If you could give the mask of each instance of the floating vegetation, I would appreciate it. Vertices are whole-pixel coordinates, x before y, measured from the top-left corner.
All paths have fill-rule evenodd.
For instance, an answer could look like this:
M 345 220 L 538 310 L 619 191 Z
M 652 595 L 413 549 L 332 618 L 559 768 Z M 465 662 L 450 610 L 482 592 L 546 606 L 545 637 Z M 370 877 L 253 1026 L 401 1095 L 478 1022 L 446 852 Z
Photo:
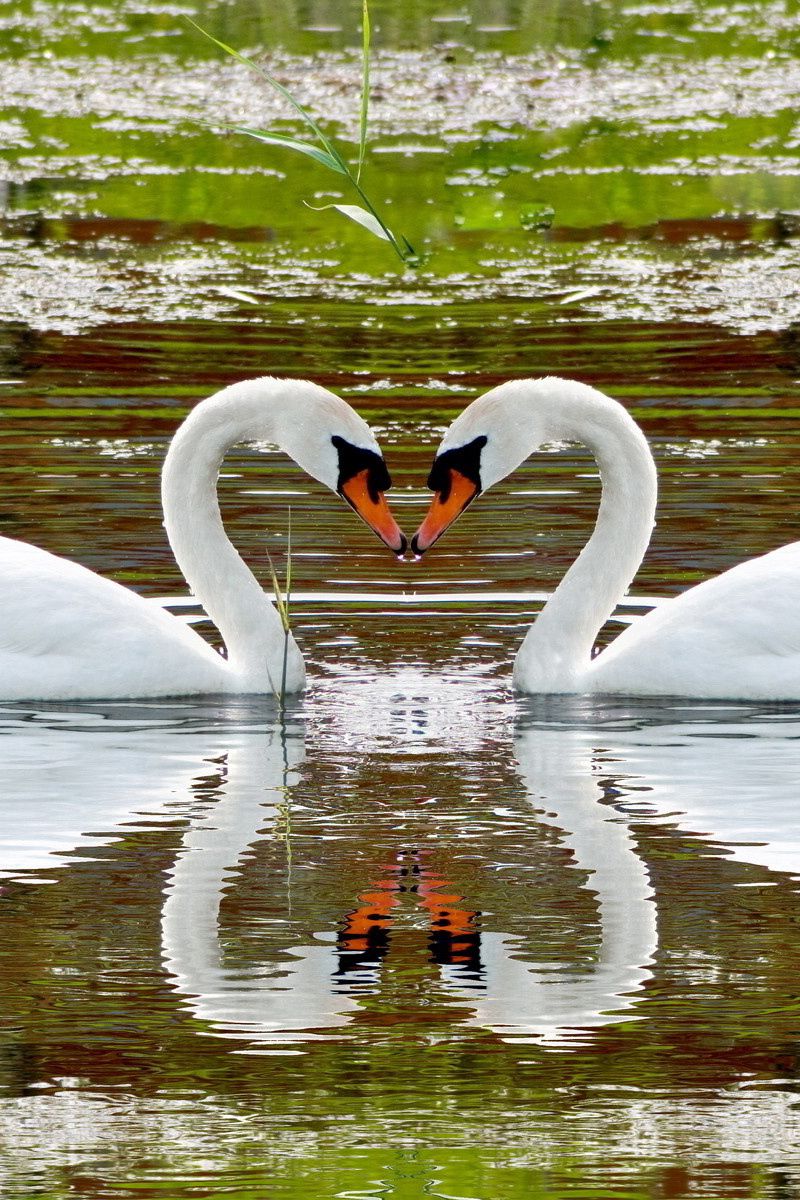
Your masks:
M 388 242 L 406 266 L 415 266 L 418 262 L 418 255 L 406 237 L 394 233 L 385 222 L 362 185 L 362 176 L 366 155 L 369 113 L 371 28 L 369 17 L 368 0 L 363 0 L 362 19 L 362 65 L 359 128 L 359 140 L 357 164 L 354 171 L 345 156 L 323 130 L 312 114 L 297 100 L 295 96 L 268 71 L 248 57 L 213 36 L 189 17 L 187 21 L 222 50 L 254 71 L 292 105 L 314 137 L 315 141 L 303 140 L 272 131 L 240 125 L 223 125 L 228 130 L 248 136 L 266 144 L 279 146 L 310 158 L 334 173 L 344 176 L 360 200 L 361 204 L 330 203 L 322 206 L 306 205 L 318 211 L 334 209 L 377 237 Z

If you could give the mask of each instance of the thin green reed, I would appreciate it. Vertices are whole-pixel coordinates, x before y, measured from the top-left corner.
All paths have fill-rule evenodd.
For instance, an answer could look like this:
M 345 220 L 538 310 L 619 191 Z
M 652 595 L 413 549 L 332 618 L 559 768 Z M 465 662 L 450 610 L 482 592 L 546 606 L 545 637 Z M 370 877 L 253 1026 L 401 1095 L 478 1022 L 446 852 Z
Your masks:
M 273 681 L 272 685 L 282 710 L 285 704 L 289 638 L 291 633 L 290 612 L 291 590 L 291 508 L 288 512 L 287 546 L 285 587 L 282 589 L 268 549 L 266 553 L 270 570 L 275 602 L 284 632 L 284 640 L 280 690 L 275 689 Z
M 204 36 L 225 52 L 254 71 L 288 101 L 314 136 L 315 142 L 247 126 L 218 123 L 221 127 L 270 145 L 274 145 L 305 155 L 334 173 L 344 176 L 361 201 L 361 205 L 336 203 L 316 206 L 305 203 L 316 211 L 334 209 L 374 235 L 388 242 L 405 265 L 416 266 L 419 258 L 406 236 L 395 234 L 386 223 L 362 184 L 368 136 L 371 44 L 371 28 L 367 0 L 363 0 L 362 17 L 362 72 L 360 106 L 358 157 L 354 172 L 345 156 L 323 130 L 313 116 L 284 85 L 263 67 L 210 34 L 188 16 L 187 21 Z
M 362 75 L 359 138 L 359 152 L 356 182 L 360 183 L 366 152 L 369 109 L 370 81 L 370 54 L 371 32 L 368 7 L 368 0 L 363 0 L 362 13 Z

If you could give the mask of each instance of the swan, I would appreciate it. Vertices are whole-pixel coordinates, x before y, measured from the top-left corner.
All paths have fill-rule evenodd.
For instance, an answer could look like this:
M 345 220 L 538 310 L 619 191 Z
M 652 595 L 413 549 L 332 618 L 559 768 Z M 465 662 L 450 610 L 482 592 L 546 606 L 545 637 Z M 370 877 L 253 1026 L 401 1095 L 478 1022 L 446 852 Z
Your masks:
M 219 630 L 228 652 L 225 658 L 182 621 L 132 591 L 77 564 L 20 541 L 0 537 L 0 700 L 64 700 L 228 693 L 273 694 L 281 683 L 286 652 L 286 692 L 298 692 L 305 684 L 303 657 L 291 634 L 286 640 L 278 612 L 224 533 L 215 486 L 224 454 L 239 441 L 268 441 L 281 447 L 309 474 L 339 494 L 399 557 L 407 545 L 382 493 L 392 485 L 381 452 L 366 422 L 343 400 L 313 382 L 265 377 L 232 384 L 196 405 L 174 435 L 163 466 L 161 491 L 165 527 L 170 545 L 189 586 Z
M 435 492 L 428 512 L 410 545 L 420 557 L 480 493 L 506 476 L 546 442 L 582 442 L 596 457 L 602 486 L 598 517 L 591 537 L 527 633 L 514 662 L 514 687 L 525 693 L 597 693 L 680 696 L 697 698 L 779 700 L 800 699 L 800 541 L 740 564 L 659 605 L 620 634 L 607 648 L 592 658 L 596 635 L 626 592 L 645 553 L 654 523 L 657 489 L 655 465 L 645 436 L 621 404 L 584 383 L 550 377 L 505 382 L 472 402 L 450 426 L 436 454 L 427 485 Z

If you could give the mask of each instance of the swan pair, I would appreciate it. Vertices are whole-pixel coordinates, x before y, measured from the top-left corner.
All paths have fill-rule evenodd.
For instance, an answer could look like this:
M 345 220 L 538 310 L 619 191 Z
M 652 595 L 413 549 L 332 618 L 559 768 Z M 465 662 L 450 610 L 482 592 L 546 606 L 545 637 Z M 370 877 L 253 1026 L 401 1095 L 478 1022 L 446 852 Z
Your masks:
M 265 378 L 235 383 L 198 404 L 174 435 L 162 471 L 162 500 L 166 533 L 187 583 L 218 628 L 228 653 L 224 658 L 183 622 L 135 593 L 80 566 L 23 542 L 0 537 L 0 698 L 57 700 L 233 693 L 273 694 L 284 677 L 286 692 L 301 691 L 306 679 L 302 655 L 272 603 L 224 534 L 215 486 L 224 454 L 239 441 L 276 443 L 306 472 L 340 495 L 401 559 L 408 545 L 384 498 L 392 483 L 379 447 L 366 422 L 343 400 L 311 382 Z M 800 542 L 739 565 L 663 604 L 627 629 L 597 657 L 591 657 L 596 635 L 628 588 L 646 550 L 654 522 L 657 486 L 654 462 L 644 435 L 622 406 L 586 384 L 555 378 L 506 382 L 476 400 L 452 423 L 436 455 L 428 482 L 434 494 L 428 513 L 410 544 L 420 558 L 478 495 L 506 476 L 546 442 L 573 441 L 585 444 L 598 460 L 603 492 L 594 532 L 529 631 L 514 662 L 514 683 L 520 691 L 532 693 L 584 692 L 775 700 L 800 699 Z

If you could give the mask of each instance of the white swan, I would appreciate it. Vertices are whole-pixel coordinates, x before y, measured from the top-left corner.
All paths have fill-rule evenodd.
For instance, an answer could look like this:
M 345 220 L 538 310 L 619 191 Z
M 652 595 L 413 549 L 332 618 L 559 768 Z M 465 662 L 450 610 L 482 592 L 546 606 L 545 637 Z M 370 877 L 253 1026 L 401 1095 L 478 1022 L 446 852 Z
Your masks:
M 588 385 L 556 378 L 505 382 L 477 399 L 452 423 L 438 450 L 428 482 L 435 494 L 428 514 L 410 544 L 417 555 L 424 553 L 475 497 L 511 472 L 545 443 L 565 441 L 584 443 L 597 459 L 603 492 L 594 533 L 528 632 L 514 662 L 514 683 L 527 693 L 608 693 L 772 700 L 800 699 L 800 542 L 740 564 L 662 604 L 621 633 L 609 647 L 592 659 L 595 636 L 626 592 L 646 550 L 654 522 L 657 487 L 655 466 L 645 436 L 622 406 Z
M 311 382 L 264 378 L 235 383 L 198 404 L 179 428 L 170 445 L 162 473 L 162 499 L 167 536 L 186 581 L 220 631 L 228 653 L 225 659 L 184 623 L 132 591 L 77 564 L 23 542 L 0 537 L 0 699 L 83 699 L 226 693 L 273 693 L 281 684 L 285 639 L 278 612 L 224 533 L 215 486 L 224 454 L 241 441 L 269 441 L 284 450 L 308 473 L 341 495 L 395 553 L 402 555 L 407 544 L 382 495 L 391 483 L 381 452 L 367 424 L 345 401 Z M 286 691 L 301 691 L 305 675 L 302 654 L 290 636 L 287 655 Z

